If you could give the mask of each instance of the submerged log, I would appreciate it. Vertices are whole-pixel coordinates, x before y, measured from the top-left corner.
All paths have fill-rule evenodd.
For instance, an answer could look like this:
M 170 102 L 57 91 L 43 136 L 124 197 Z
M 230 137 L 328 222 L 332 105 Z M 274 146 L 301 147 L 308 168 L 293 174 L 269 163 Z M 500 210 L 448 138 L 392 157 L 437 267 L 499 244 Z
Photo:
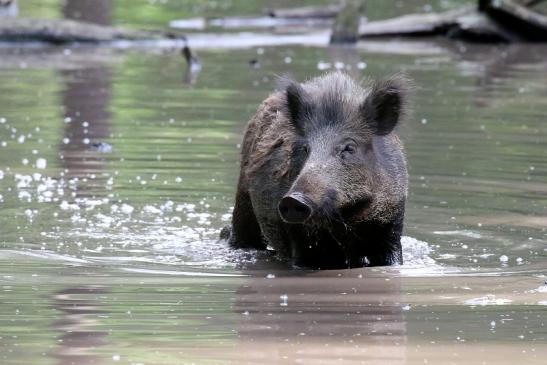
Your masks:
M 483 14 L 474 11 L 467 14 L 463 14 L 458 17 L 456 26 L 452 27 L 447 33 L 447 36 L 454 38 L 460 38 L 481 41 L 495 41 L 511 42 L 518 41 L 519 37 L 501 27 Z
M 122 40 L 136 41 L 139 40 L 155 40 L 179 38 L 184 40 L 184 36 L 171 33 L 132 30 L 116 27 L 106 26 L 70 20 L 56 20 L 40 19 L 18 18 L 5 18 L 0 23 L 0 41 L 40 41 L 52 43 L 65 43 L 78 42 L 89 43 L 110 42 Z
M 409 14 L 394 18 L 366 23 L 361 25 L 359 29 L 359 33 L 361 37 L 376 36 L 416 35 L 434 35 L 444 33 L 449 28 L 455 25 L 457 17 L 465 13 L 460 11 L 451 11 L 446 13 L 414 14 Z M 465 14 L 469 11 L 466 9 Z
M 267 15 L 272 17 L 287 18 L 333 18 L 343 9 L 344 5 L 342 4 L 334 4 L 336 5 L 316 6 L 310 6 L 295 8 L 290 8 L 270 9 L 266 11 Z
M 441 13 L 419 14 L 412 14 L 390 19 L 362 24 L 359 29 L 360 36 L 364 38 L 383 36 L 418 36 L 441 35 L 478 41 L 502 41 L 506 42 L 521 41 L 547 41 L 547 16 L 532 10 L 531 6 L 536 5 L 539 1 L 526 0 L 519 2 L 508 0 L 479 0 L 478 11 L 473 8 L 467 8 Z
M 503 29 L 484 15 L 470 7 L 441 13 L 417 14 L 411 14 L 385 20 L 371 22 L 359 25 L 359 37 L 366 38 L 384 36 L 426 36 L 443 35 L 453 37 L 466 38 L 474 40 L 501 41 L 510 41 L 514 38 Z
M 525 40 L 534 41 L 547 41 L 547 16 L 532 10 L 531 7 L 537 4 L 539 1 L 530 1 L 522 3 L 508 0 L 479 0 L 479 9 L 486 14 L 497 23 L 510 30 Z

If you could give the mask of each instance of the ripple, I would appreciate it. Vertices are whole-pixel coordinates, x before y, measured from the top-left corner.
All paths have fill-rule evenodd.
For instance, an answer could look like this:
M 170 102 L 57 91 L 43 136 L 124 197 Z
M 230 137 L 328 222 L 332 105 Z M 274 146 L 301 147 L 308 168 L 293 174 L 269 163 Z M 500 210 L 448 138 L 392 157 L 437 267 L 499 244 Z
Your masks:
M 244 277 L 249 276 L 243 274 L 221 273 L 197 272 L 179 271 L 161 270 L 126 268 L 122 268 L 123 271 L 146 274 L 163 275 L 180 276 L 203 277 Z
M 512 300 L 508 299 L 500 298 L 498 298 L 494 295 L 489 295 L 491 294 L 482 297 L 474 298 L 465 301 L 464 304 L 471 306 L 477 306 L 498 305 L 506 305 L 512 303 Z

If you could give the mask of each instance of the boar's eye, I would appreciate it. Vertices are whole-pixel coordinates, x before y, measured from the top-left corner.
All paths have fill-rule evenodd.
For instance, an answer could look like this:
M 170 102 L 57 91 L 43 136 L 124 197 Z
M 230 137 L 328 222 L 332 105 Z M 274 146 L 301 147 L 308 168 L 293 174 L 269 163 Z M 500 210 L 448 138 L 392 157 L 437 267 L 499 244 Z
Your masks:
M 341 151 L 341 155 L 343 158 L 349 155 L 352 155 L 356 153 L 357 151 L 357 147 L 356 143 L 352 141 L 353 142 L 349 142 L 344 145 Z
M 310 152 L 310 148 L 308 144 L 304 144 L 300 146 L 298 146 L 295 150 L 295 151 L 298 155 L 306 157 L 308 156 Z

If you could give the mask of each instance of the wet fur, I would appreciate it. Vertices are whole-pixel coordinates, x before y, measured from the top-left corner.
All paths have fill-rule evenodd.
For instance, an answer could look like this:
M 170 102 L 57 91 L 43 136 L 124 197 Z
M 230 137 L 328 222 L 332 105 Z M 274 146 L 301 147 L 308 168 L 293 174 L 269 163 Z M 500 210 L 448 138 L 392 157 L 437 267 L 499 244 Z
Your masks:
M 292 259 L 296 265 L 320 268 L 334 268 L 402 264 L 400 240 L 402 230 L 407 186 L 407 174 L 402 145 L 396 133 L 391 130 L 408 115 L 408 103 L 411 86 L 407 79 L 400 75 L 378 82 L 365 81 L 363 87 L 342 73 L 330 73 L 301 84 L 291 80 L 283 80 L 281 87 L 264 101 L 248 124 L 243 140 L 241 169 L 231 229 L 224 229 L 222 235 L 235 247 L 265 248 L 269 244 L 281 255 Z M 360 143 L 369 145 L 372 151 L 370 164 L 365 168 L 352 169 L 352 180 L 346 183 L 336 180 L 339 189 L 329 189 L 329 179 L 322 176 L 328 168 L 310 167 L 306 164 L 305 141 L 312 139 L 321 146 L 323 140 L 327 146 L 330 139 L 348 131 Z M 282 223 L 277 210 L 277 204 L 293 185 L 300 184 L 310 195 L 317 195 L 318 206 L 317 213 L 305 225 L 293 225 Z M 337 165 L 328 167 L 336 173 Z M 378 120 L 394 121 L 393 125 Z

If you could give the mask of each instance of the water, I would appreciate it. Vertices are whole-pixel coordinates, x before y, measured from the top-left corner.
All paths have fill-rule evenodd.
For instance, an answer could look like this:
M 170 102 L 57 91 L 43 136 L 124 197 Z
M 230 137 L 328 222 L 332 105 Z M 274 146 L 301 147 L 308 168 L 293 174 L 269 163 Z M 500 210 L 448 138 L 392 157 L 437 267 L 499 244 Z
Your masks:
M 546 65 L 547 47 L 541 45 L 485 46 L 437 40 L 363 42 L 355 49 L 290 45 L 198 50 L 204 69 L 190 75 L 178 50 L 167 48 L 0 48 L 0 356 L 1 364 L 242 364 L 246 363 L 489 364 L 544 364 L 547 353 L 547 232 Z M 343 68 L 355 76 L 379 77 L 404 69 L 417 83 L 415 114 L 403 131 L 410 169 L 410 193 L 403 244 L 406 264 L 401 267 L 324 271 L 293 270 L 269 254 L 233 250 L 217 240 L 219 229 L 229 221 L 238 170 L 239 145 L 245 122 L 275 85 L 273 75 L 289 72 L 301 80 L 328 69 Z M 258 68 L 248 62 L 258 59 Z

